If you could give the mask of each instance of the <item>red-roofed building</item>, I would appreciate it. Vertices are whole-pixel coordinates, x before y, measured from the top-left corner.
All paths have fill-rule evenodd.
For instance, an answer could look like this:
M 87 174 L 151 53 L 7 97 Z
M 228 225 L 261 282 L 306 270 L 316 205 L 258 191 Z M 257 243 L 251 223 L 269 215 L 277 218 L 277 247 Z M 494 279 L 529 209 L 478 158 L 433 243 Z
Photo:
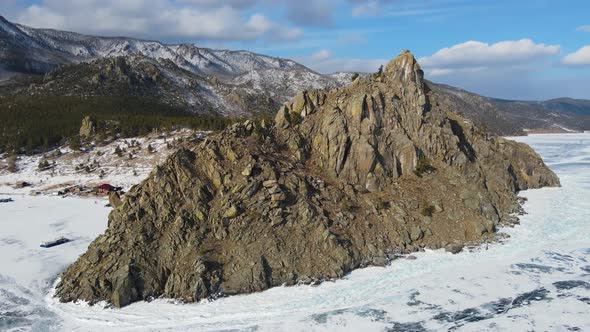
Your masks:
M 114 190 L 114 187 L 112 185 L 108 184 L 104 183 L 106 184 L 102 184 L 97 187 L 98 190 L 102 190 L 109 191 Z
M 96 186 L 97 193 L 101 195 L 105 195 L 112 191 L 116 190 L 116 188 L 109 184 L 105 184 L 102 184 L 97 187 Z

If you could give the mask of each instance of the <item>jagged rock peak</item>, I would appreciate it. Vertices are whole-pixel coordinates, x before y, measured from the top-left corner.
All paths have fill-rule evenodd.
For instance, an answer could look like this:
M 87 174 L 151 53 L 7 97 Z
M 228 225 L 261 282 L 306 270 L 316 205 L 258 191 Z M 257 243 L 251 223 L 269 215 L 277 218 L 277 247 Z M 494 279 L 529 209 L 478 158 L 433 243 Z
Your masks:
M 415 86 L 418 94 L 424 94 L 425 92 L 424 74 L 418 62 L 410 51 L 404 50 L 395 58 L 388 63 L 384 72 L 385 76 L 391 83 L 395 82 L 403 85 L 404 86 L 411 87 Z
M 406 75 L 412 74 L 416 74 L 420 75 L 420 79 L 423 80 L 423 72 L 420 66 L 412 53 L 408 50 L 403 50 L 398 56 L 393 59 L 387 64 L 385 68 L 385 72 L 387 76 L 393 76 L 393 78 L 397 78 L 397 74 L 402 73 L 402 77 Z

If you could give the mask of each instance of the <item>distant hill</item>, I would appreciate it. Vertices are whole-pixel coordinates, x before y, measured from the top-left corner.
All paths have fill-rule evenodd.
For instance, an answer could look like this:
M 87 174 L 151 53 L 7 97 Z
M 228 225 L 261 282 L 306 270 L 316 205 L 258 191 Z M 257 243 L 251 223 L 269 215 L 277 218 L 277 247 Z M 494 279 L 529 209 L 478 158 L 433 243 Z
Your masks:
M 479 124 L 485 124 L 490 132 L 501 135 L 521 135 L 527 132 L 565 132 L 590 130 L 590 100 L 582 100 L 567 98 L 561 98 L 544 101 L 519 101 L 498 99 L 486 97 L 451 86 L 429 82 L 432 89 L 439 94 L 444 102 L 451 102 L 455 104 L 456 109 L 467 117 Z
M 569 98 L 558 98 L 545 101 L 519 101 L 519 103 L 525 104 L 534 107 L 540 107 L 546 109 L 563 112 L 590 116 L 590 100 L 585 100 Z

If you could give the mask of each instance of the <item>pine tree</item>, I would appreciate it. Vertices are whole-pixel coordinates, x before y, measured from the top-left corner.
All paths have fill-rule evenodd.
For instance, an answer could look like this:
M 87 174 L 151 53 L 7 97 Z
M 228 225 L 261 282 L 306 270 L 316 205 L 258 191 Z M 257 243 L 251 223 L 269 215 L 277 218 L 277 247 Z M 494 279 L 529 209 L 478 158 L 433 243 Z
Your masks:
M 41 171 L 48 169 L 50 166 L 49 162 L 45 159 L 41 159 L 38 165 L 38 169 Z
M 81 149 L 80 141 L 79 136 L 76 135 L 71 137 L 69 145 L 71 149 L 77 151 Z
M 123 155 L 123 150 L 118 146 L 117 145 L 114 151 L 114 152 L 118 157 L 122 157 Z

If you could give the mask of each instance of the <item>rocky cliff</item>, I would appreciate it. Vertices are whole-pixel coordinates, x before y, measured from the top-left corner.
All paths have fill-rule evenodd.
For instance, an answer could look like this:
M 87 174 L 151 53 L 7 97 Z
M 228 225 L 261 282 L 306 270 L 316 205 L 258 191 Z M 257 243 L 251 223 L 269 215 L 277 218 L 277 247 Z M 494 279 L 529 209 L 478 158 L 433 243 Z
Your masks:
M 235 125 L 191 148 L 179 150 L 139 185 L 130 190 L 110 215 L 108 229 L 90 245 L 88 251 L 64 272 L 55 294 L 63 301 L 86 300 L 92 303 L 105 299 L 118 307 L 137 301 L 161 296 L 192 301 L 223 295 L 260 291 L 273 286 L 312 282 L 341 277 L 353 269 L 368 265 L 383 265 L 398 254 L 429 248 L 448 247 L 450 251 L 462 244 L 479 242 L 493 236 L 496 226 L 509 218 L 510 213 L 518 210 L 515 192 L 524 189 L 559 185 L 559 181 L 529 146 L 496 137 L 489 138 L 455 112 L 447 103 L 439 104 L 438 96 L 430 90 L 414 57 L 406 50 L 389 63 L 382 74 L 356 80 L 344 88 L 302 92 L 279 110 L 274 125 L 249 122 Z

